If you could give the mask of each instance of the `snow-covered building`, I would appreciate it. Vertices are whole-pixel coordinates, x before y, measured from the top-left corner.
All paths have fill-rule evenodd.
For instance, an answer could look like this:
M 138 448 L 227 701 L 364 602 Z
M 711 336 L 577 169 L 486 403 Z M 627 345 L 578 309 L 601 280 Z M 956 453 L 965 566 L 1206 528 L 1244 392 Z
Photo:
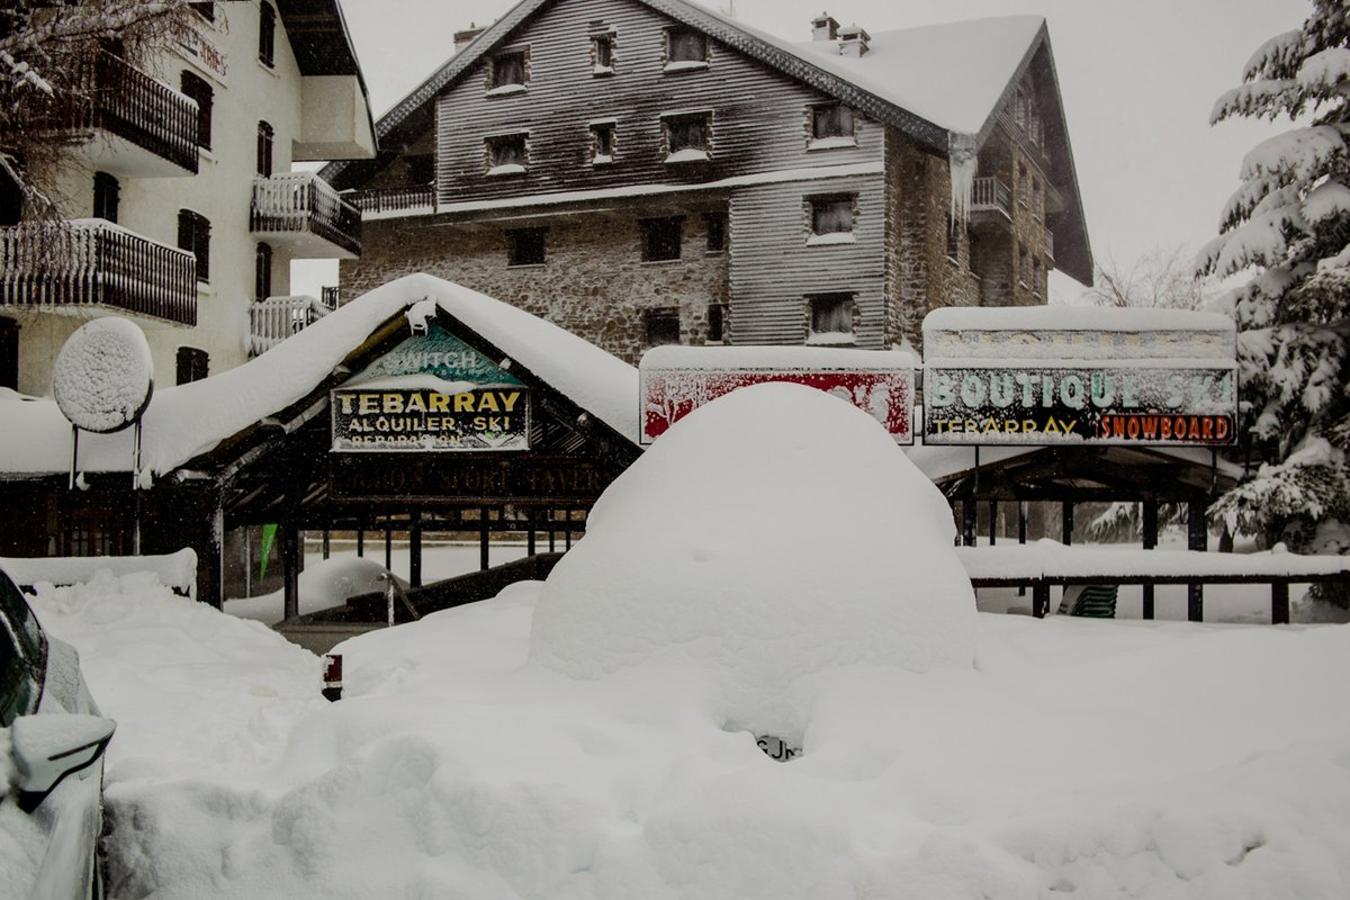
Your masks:
M 425 270 L 516 303 L 633 362 L 646 348 L 664 343 L 839 344 L 875 349 L 921 340 L 920 321 L 934 306 L 1044 304 L 1052 268 L 1090 283 L 1092 258 L 1046 23 L 1033 15 L 873 33 L 823 15 L 811 23 L 813 41 L 791 44 L 683 0 L 522 0 L 491 27 L 465 38 L 455 55 L 379 121 L 381 151 L 374 159 L 334 163 L 323 174 L 364 212 L 365 246 L 360 259 L 341 262 L 342 297 L 348 300 L 399 275 Z
M 125 61 L 116 42 L 104 41 L 78 56 L 77 64 L 87 68 L 88 98 L 56 103 L 45 128 L 61 151 L 54 166 L 36 173 L 37 185 L 55 202 L 66 226 L 16 225 L 23 210 L 11 192 L 0 200 L 0 263 L 0 384 L 34 396 L 49 393 L 52 364 L 66 337 L 88 317 L 110 312 L 134 318 L 150 338 L 160 385 L 189 381 L 236 366 L 313 314 L 317 300 L 290 297 L 290 261 L 303 258 L 355 258 L 361 250 L 359 213 L 313 172 L 291 171 L 295 162 L 374 158 L 376 142 L 367 92 L 338 0 L 245 0 L 192 4 L 191 20 L 139 69 Z

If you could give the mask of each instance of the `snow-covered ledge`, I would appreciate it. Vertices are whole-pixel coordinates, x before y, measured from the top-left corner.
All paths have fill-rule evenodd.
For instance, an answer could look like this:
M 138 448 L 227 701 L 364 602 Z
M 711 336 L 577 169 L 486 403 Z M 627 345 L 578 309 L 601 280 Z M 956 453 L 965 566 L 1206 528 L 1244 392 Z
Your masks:
M 526 166 L 519 164 L 507 164 L 490 167 L 486 174 L 493 177 L 524 174 L 526 171 Z
M 522 83 L 514 83 L 499 86 L 486 91 L 486 96 L 491 97 L 504 96 L 525 93 L 528 89 L 527 85 Z
M 668 164 L 677 164 L 708 161 L 709 155 L 707 151 L 690 148 L 673 152 L 668 155 L 664 161 Z
M 856 235 L 851 231 L 844 232 L 834 232 L 823 234 L 813 234 L 808 238 L 806 242 L 808 246 L 823 246 L 856 243 Z

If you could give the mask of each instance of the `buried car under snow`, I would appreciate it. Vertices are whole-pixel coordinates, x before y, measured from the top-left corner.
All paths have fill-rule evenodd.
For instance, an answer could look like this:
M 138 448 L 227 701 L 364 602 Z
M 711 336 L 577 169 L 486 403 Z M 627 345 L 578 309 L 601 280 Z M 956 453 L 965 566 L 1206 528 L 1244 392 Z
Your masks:
M 102 757 L 116 725 L 100 716 L 82 677 L 75 648 L 47 636 L 13 581 L 0 571 L 0 881 L 7 897 L 57 900 L 103 896 L 96 849 L 102 828 Z

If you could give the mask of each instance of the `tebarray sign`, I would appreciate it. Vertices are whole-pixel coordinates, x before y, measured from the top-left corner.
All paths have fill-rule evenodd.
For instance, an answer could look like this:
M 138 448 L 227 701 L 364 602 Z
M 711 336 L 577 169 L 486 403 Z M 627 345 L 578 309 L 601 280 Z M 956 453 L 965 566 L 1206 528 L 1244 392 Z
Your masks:
M 1066 444 L 1075 443 L 1225 446 L 1235 441 L 1238 404 L 1235 335 L 1231 320 L 1215 315 L 1135 310 L 1086 311 L 1102 321 L 1103 328 L 1084 328 L 1083 309 L 1066 312 L 1041 307 L 1022 309 L 936 310 L 925 319 L 924 442 L 936 445 Z M 1059 330 L 1051 326 L 1056 317 L 1072 322 Z
M 518 378 L 437 325 L 409 338 L 331 394 L 332 450 L 342 452 L 509 451 L 529 449 L 530 396 L 528 388 Z

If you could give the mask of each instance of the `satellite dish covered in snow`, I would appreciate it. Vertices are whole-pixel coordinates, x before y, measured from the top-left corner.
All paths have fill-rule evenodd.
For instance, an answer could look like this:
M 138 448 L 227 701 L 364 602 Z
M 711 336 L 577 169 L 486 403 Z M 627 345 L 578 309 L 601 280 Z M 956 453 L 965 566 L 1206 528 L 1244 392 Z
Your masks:
M 68 338 L 58 356 L 53 372 L 53 392 L 60 411 L 76 428 L 95 433 L 113 433 L 129 427 L 138 421 L 149 404 L 153 389 L 153 362 L 151 352 L 143 332 L 131 321 L 118 317 L 102 317 L 84 324 Z

